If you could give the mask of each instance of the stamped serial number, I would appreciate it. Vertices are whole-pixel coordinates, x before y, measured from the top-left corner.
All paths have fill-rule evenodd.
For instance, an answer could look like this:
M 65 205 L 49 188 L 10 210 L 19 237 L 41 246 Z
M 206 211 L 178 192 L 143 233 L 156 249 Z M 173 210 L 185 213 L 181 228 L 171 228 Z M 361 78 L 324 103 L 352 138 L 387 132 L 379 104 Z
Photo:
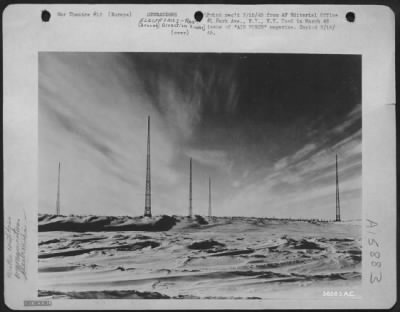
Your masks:
M 381 257 L 380 246 L 378 240 L 376 236 L 378 228 L 378 223 L 369 219 L 366 219 L 367 223 L 366 227 L 367 227 L 368 252 L 368 259 L 370 271 L 370 276 L 369 280 L 371 284 L 378 283 L 382 281 L 382 262 Z
M 334 291 L 324 290 L 322 293 L 323 296 L 332 297 L 354 297 L 355 295 L 354 291 L 351 290 L 347 291 Z

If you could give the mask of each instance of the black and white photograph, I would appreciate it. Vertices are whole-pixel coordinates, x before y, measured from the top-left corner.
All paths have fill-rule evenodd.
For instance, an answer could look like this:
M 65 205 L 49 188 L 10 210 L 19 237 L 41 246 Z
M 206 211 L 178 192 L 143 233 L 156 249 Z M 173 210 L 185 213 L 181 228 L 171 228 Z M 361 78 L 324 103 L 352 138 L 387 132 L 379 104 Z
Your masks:
M 38 52 L 38 255 L 37 294 L 41 299 L 219 299 L 320 298 L 323 291 L 356 294 L 362 282 L 362 144 L 362 56 L 355 54 L 148 52 Z
M 388 5 L 200 4 L 14 4 L 3 9 L 3 63 L 4 303 L 9 309 L 78 310 L 167 310 L 342 309 L 395 309 L 397 298 L 397 228 L 395 36 L 395 12 Z

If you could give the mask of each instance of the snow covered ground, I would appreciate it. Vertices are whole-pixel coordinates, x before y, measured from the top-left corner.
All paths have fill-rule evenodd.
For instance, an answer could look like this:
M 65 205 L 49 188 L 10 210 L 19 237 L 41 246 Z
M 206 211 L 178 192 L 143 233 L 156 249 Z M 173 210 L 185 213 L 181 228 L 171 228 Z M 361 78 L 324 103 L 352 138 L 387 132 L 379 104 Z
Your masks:
M 255 218 L 229 218 L 217 217 L 210 220 L 200 217 L 193 218 L 160 216 L 151 218 L 107 217 L 70 217 L 39 215 L 39 295 L 44 297 L 61 298 L 302 298 L 306 296 L 320 297 L 323 290 L 337 290 L 345 291 L 357 289 L 361 284 L 361 230 L 359 221 L 334 223 L 279 220 Z M 83 228 L 90 228 L 90 232 L 83 232 Z M 65 231 L 70 228 L 76 231 Z M 77 223 L 82 225 L 73 227 Z

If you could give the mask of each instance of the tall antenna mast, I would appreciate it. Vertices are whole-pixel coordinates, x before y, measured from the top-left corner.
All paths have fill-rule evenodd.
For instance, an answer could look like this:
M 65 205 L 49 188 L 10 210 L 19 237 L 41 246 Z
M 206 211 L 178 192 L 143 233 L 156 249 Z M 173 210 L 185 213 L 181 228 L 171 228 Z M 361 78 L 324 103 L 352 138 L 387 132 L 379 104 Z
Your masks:
M 340 204 L 339 189 L 339 185 L 338 168 L 338 159 L 336 154 L 336 221 L 341 221 L 340 216 Z
M 150 217 L 152 216 L 151 211 L 151 185 L 150 164 L 150 116 L 148 116 L 148 126 L 147 147 L 147 157 L 146 176 L 146 180 L 145 201 L 145 209 L 144 216 Z
M 211 179 L 209 176 L 209 206 L 208 213 L 210 219 L 212 217 L 211 202 Z
M 56 215 L 60 215 L 60 172 L 61 164 L 59 161 L 58 174 L 58 181 L 57 192 L 56 209 Z
M 192 215 L 192 158 L 190 158 L 190 173 L 189 190 L 189 216 L 191 219 Z

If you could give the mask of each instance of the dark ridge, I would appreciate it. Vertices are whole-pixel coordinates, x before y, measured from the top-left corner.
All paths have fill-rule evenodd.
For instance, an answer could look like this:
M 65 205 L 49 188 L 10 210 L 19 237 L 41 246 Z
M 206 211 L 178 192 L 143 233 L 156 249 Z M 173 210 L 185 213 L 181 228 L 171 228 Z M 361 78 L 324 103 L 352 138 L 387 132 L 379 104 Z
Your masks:
M 172 299 L 201 299 L 201 297 L 193 295 L 176 295 L 178 296 L 173 296 Z
M 361 250 L 357 249 L 349 249 L 351 250 L 347 250 L 347 254 L 348 253 L 352 255 L 361 255 Z
M 354 241 L 354 239 L 346 238 L 332 238 L 328 240 L 330 241 L 345 242 L 350 242 Z
M 79 268 L 81 266 L 77 265 L 70 265 L 72 266 L 67 266 L 51 267 L 39 268 L 39 270 L 37 270 L 41 273 L 42 272 L 46 273 L 53 272 L 65 272 L 74 270 Z
M 87 221 L 83 222 L 77 222 L 71 221 L 67 219 L 63 219 L 47 223 L 39 223 L 38 232 L 57 231 L 62 231 L 85 232 L 106 231 L 106 226 L 116 219 L 115 217 L 109 217 L 96 220 L 95 218 L 91 217 Z M 49 219 L 45 220 L 49 222 Z
M 211 239 L 212 240 L 208 240 L 197 242 L 195 242 L 188 246 L 189 249 L 195 249 L 200 250 L 209 249 L 215 247 L 224 247 L 225 245 L 225 244 L 215 241 Z
M 229 249 L 221 247 L 216 247 L 211 249 L 205 250 L 207 253 L 218 253 L 229 250 Z
M 290 277 L 290 275 L 278 273 L 272 272 L 267 271 L 262 274 L 258 276 L 257 277 L 257 278 L 261 278 L 268 279 L 275 278 L 280 277 L 278 278 Z
M 294 277 L 300 278 L 304 280 L 318 281 L 323 280 L 345 280 L 356 279 L 361 278 L 361 273 L 357 272 L 346 272 L 342 273 L 338 273 L 322 274 L 308 275 L 292 273 L 291 275 Z
M 346 260 L 350 260 L 354 262 L 361 262 L 362 257 L 360 256 L 362 255 L 350 255 L 345 257 Z
M 137 242 L 137 243 L 120 246 L 115 249 L 118 251 L 132 251 L 145 248 L 145 247 L 149 247 L 154 248 L 160 246 L 160 243 L 153 241 L 145 241 L 141 242 Z
M 149 222 L 142 222 L 142 218 L 122 217 L 115 217 L 111 216 L 103 217 L 93 216 L 87 217 L 79 216 L 71 217 L 48 215 L 39 215 L 39 224 L 38 228 L 39 232 L 56 231 L 87 232 L 110 231 L 166 231 L 172 228 L 177 222 L 176 218 L 165 215 L 161 216 L 159 219 L 149 220 Z M 52 221 L 55 217 L 60 217 L 59 219 Z
M 146 291 L 142 292 L 134 290 L 96 291 L 75 291 L 67 292 L 38 290 L 38 297 L 47 297 L 67 299 L 262 299 L 258 297 L 239 297 L 209 296 L 203 297 L 192 295 L 180 295 L 171 297 L 167 295 L 156 292 L 150 292 Z
M 235 250 L 224 252 L 219 253 L 210 255 L 210 256 L 214 257 L 223 256 L 230 256 L 234 255 L 249 254 L 254 252 L 254 249 L 247 248 L 249 249 L 241 250 Z
M 105 239 L 107 237 L 94 237 L 90 238 L 76 239 L 75 239 L 70 242 L 76 244 L 82 243 L 94 241 L 97 241 Z
M 50 239 L 52 240 L 43 241 L 39 242 L 39 246 L 44 245 L 55 243 L 58 243 L 62 241 L 58 239 Z
M 199 215 L 195 215 L 195 220 L 198 224 L 203 225 L 209 224 L 208 223 L 203 217 Z
M 39 222 L 45 220 L 45 219 L 47 220 L 51 220 L 57 217 L 60 217 L 57 215 L 53 215 L 43 214 L 39 214 L 38 219 Z M 61 216 L 64 217 L 66 216 Z
M 234 275 L 243 276 L 259 276 L 263 274 L 270 274 L 268 273 L 275 274 L 272 272 L 266 272 L 254 271 L 248 270 L 250 271 L 239 271 L 233 272 L 236 274 Z
M 132 251 L 142 249 L 149 246 L 152 248 L 158 247 L 160 245 L 158 242 L 150 241 L 144 241 L 142 242 L 137 242 L 132 244 L 128 244 L 119 246 L 104 247 L 100 247 L 84 249 L 70 250 L 61 252 L 51 253 L 39 254 L 38 258 L 46 258 L 59 257 L 74 256 L 96 251 L 112 250 L 113 249 L 119 251 Z
M 308 249 L 323 250 L 326 248 L 321 247 L 321 246 L 314 242 L 303 239 L 299 241 L 292 239 L 288 238 L 287 241 L 288 239 L 287 245 L 295 249 Z
M 48 297 L 50 296 L 54 298 L 60 297 L 70 299 L 170 299 L 170 297 L 166 295 L 156 292 L 150 292 L 146 291 L 142 292 L 134 290 L 120 290 L 88 291 L 74 291 L 68 292 L 52 291 L 48 291 L 38 290 L 38 297 Z
M 134 239 L 151 239 L 151 237 L 139 234 L 135 236 Z
M 128 235 L 116 234 L 118 235 L 115 235 L 111 238 L 118 239 L 127 239 L 131 237 Z

